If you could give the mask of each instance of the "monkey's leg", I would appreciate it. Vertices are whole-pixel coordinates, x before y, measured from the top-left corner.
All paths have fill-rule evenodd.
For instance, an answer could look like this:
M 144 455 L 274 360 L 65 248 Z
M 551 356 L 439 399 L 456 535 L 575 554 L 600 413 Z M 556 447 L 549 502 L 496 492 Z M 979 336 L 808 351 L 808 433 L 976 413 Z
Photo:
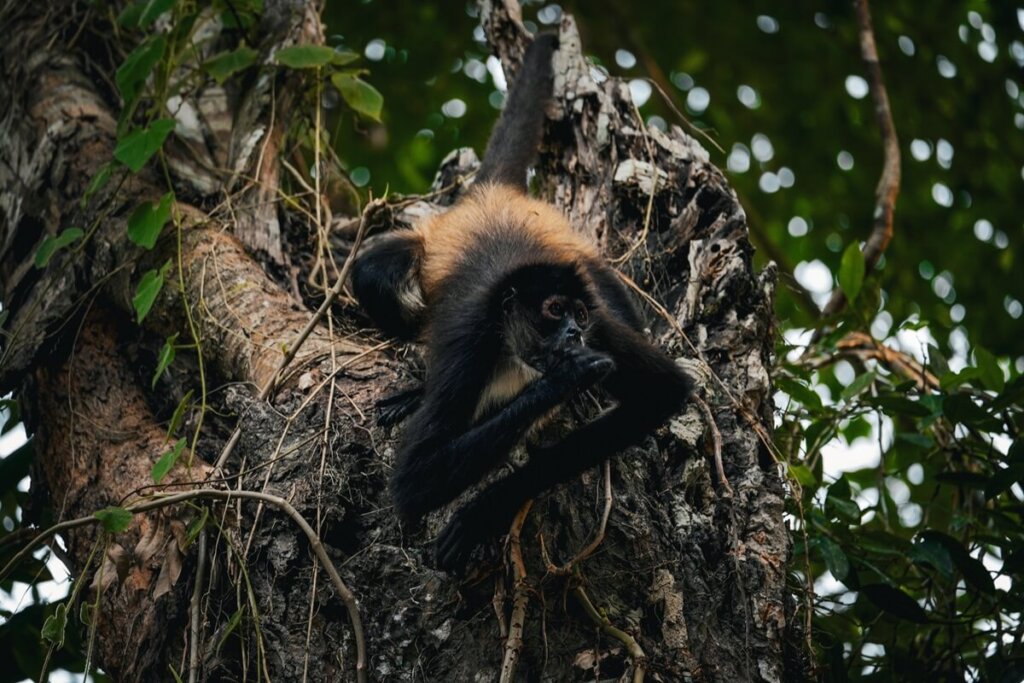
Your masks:
M 576 353 L 528 386 L 504 408 L 462 433 L 452 436 L 437 433 L 438 425 L 443 425 L 446 406 L 438 399 L 428 396 L 424 405 L 405 429 L 409 439 L 403 446 L 391 487 L 397 510 L 406 519 L 416 519 L 450 501 L 500 463 L 525 432 L 535 421 L 579 390 L 594 383 L 613 369 L 614 365 L 609 356 L 582 347 Z
M 603 383 L 619 399 L 619 405 L 553 445 L 534 450 L 527 464 L 503 479 L 492 484 L 457 512 L 437 540 L 437 554 L 439 565 L 450 570 L 460 571 L 477 545 L 504 532 L 515 513 L 525 501 L 594 467 L 624 448 L 636 444 L 684 405 L 690 393 L 690 381 L 674 362 L 646 341 L 639 333 L 614 324 L 608 332 L 617 339 L 609 343 L 618 368 Z
M 390 336 L 405 340 L 414 340 L 418 335 L 425 306 L 418 279 L 419 264 L 422 253 L 422 244 L 415 232 L 404 230 L 373 237 L 368 241 L 367 247 L 360 252 L 353 267 L 352 280 L 353 290 L 360 304 L 376 326 Z

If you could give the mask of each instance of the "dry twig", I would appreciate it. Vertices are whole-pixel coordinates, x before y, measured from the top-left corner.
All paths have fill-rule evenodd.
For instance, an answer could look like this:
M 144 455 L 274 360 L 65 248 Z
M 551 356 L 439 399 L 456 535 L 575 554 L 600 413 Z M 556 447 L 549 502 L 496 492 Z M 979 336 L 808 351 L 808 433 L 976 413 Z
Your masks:
M 524 504 L 514 519 L 509 532 L 509 556 L 513 571 L 515 589 L 512 610 L 500 676 L 500 683 L 512 683 L 515 679 L 515 673 L 520 653 L 523 646 L 523 631 L 529 594 L 526 569 L 522 554 L 520 538 L 522 527 L 533 503 L 532 498 Z

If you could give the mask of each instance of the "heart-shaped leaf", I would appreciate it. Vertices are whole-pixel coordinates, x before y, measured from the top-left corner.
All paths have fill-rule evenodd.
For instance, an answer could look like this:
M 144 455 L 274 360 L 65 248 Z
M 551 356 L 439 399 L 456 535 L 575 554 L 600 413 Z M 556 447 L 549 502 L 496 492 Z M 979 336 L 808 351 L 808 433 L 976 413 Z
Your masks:
M 156 203 L 144 202 L 137 207 L 128 219 L 127 228 L 128 237 L 134 243 L 147 249 L 152 249 L 155 245 L 160 233 L 170 217 L 170 208 L 175 196 L 172 192 L 168 192 Z
M 168 136 L 175 126 L 175 122 L 170 119 L 158 119 L 145 128 L 135 130 L 129 133 L 119 140 L 114 152 L 114 157 L 134 172 L 138 172 L 161 147 Z
M 186 442 L 186 438 L 181 438 L 175 444 L 171 450 L 161 456 L 153 466 L 151 473 L 154 483 L 159 484 L 174 466 L 179 458 L 185 446 Z
M 82 237 L 85 233 L 79 228 L 69 228 L 64 230 L 61 234 L 55 237 L 47 237 L 37 251 L 35 257 L 35 267 L 40 268 L 45 267 L 53 255 L 57 251 L 66 247 Z
M 136 294 L 133 298 L 133 303 L 137 316 L 137 321 L 141 324 L 152 307 L 156 298 L 163 286 L 166 275 L 172 265 L 169 259 L 159 270 L 150 270 L 145 273 L 136 290 Z
M 132 519 L 132 513 L 124 508 L 118 507 L 109 507 L 94 513 L 94 517 L 98 519 L 106 531 L 112 533 L 120 533 L 127 529 Z
M 125 60 L 117 70 L 115 76 L 115 82 L 126 103 L 133 102 L 139 93 L 139 88 L 149 76 L 155 66 L 163 56 L 166 49 L 166 38 L 161 35 L 144 40 Z
M 202 67 L 218 84 L 222 83 L 233 74 L 251 66 L 256 60 L 259 54 L 256 50 L 243 46 L 232 51 L 219 54 L 204 63 Z

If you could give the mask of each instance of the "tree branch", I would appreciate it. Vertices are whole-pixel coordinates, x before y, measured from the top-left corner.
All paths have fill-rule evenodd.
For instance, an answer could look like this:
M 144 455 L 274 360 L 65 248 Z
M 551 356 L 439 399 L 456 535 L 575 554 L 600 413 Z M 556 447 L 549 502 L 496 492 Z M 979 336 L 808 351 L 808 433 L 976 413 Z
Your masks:
M 895 204 L 900 190 L 901 168 L 901 153 L 875 41 L 868 0 L 853 0 L 857 16 L 861 56 L 867 70 L 869 88 L 874 106 L 876 119 L 883 143 L 883 169 L 876 188 L 873 227 L 863 249 L 866 271 L 873 270 L 893 237 Z M 822 316 L 827 318 L 842 310 L 847 302 L 842 290 L 837 288 L 822 311 Z M 820 339 L 824 332 L 817 330 L 812 338 L 812 344 Z

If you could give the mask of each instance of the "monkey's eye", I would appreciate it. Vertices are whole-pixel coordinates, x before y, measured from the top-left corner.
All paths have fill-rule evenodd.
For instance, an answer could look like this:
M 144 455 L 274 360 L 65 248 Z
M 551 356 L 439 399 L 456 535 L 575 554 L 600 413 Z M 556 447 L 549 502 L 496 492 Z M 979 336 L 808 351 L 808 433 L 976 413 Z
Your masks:
M 588 312 L 586 306 L 582 304 L 578 304 L 576 312 L 576 317 L 578 324 L 582 325 L 587 323 L 588 317 Z
M 560 319 L 564 316 L 565 310 L 561 302 L 551 297 L 550 299 L 546 300 L 543 306 L 543 314 L 549 318 Z

